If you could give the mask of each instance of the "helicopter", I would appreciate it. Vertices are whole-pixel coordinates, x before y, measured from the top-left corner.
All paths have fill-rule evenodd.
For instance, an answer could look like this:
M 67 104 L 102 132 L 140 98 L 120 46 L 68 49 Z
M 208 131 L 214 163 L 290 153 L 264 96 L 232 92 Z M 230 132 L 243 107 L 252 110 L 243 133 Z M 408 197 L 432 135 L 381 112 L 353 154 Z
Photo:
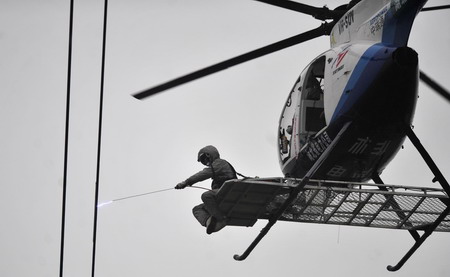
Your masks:
M 330 36 L 330 49 L 317 57 L 303 70 L 291 89 L 281 113 L 278 130 L 278 158 L 284 178 L 273 180 L 246 180 L 226 183 L 218 195 L 223 207 L 233 220 L 228 225 L 252 226 L 256 219 L 268 219 L 268 224 L 242 255 L 235 255 L 236 260 L 244 260 L 278 220 L 302 221 L 297 219 L 313 205 L 314 199 L 305 196 L 313 191 L 317 195 L 326 195 L 330 192 L 313 188 L 312 186 L 322 186 L 346 197 L 327 196 L 319 204 L 325 207 L 319 212 L 328 213 L 327 220 L 303 219 L 303 222 L 327 223 L 341 208 L 354 188 L 370 180 L 376 183 L 377 192 L 356 191 L 356 193 L 367 193 L 372 198 L 378 195 L 384 200 L 370 216 L 366 214 L 363 223 L 354 223 L 360 226 L 370 226 L 375 219 L 388 209 L 398 217 L 394 228 L 407 229 L 417 242 L 396 266 L 388 266 L 389 271 L 398 270 L 436 228 L 450 229 L 439 224 L 448 221 L 450 186 L 422 145 L 411 128 L 418 96 L 418 81 L 422 81 L 450 101 L 450 93 L 419 69 L 418 53 L 407 46 L 410 32 L 415 18 L 419 12 L 450 8 L 450 5 L 425 8 L 426 0 L 385 0 L 381 1 L 355 0 L 331 10 L 326 7 L 315 7 L 291 1 L 258 0 L 256 1 L 311 15 L 322 22 L 319 27 L 200 70 L 138 93 L 134 95 L 137 99 L 143 99 L 166 90 L 251 60 L 321 36 Z M 422 202 L 430 201 L 426 196 L 410 196 L 420 198 L 414 210 L 403 208 L 402 194 L 396 194 L 394 189 L 383 184 L 380 175 L 401 148 L 407 136 L 414 144 L 443 188 L 431 202 L 440 209 L 439 215 L 430 220 L 416 224 L 409 220 Z M 351 225 L 368 203 L 373 204 L 368 198 L 357 203 L 350 213 L 350 219 L 344 223 Z M 291 217 L 286 214 L 297 207 L 301 211 Z M 254 199 L 243 206 L 244 199 Z M 330 181 L 317 182 L 312 180 L 326 180 Z M 425 231 L 422 236 L 416 231 Z

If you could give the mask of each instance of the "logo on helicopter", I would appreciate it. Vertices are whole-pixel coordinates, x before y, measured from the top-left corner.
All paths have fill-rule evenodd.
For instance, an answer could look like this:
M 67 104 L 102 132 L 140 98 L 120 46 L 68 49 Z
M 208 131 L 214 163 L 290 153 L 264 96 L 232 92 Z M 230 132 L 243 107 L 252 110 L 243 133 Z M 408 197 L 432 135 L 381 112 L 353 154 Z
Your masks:
M 348 52 L 350 50 L 347 50 L 349 49 L 345 50 L 338 54 L 338 56 L 336 62 L 336 68 L 338 68 L 340 64 Z
M 335 58 L 333 65 L 332 63 L 332 67 L 336 68 L 333 71 L 333 75 L 340 71 L 344 68 L 344 64 L 341 64 L 341 63 L 345 57 L 349 50 L 347 46 L 345 49 L 338 54 L 336 60 Z

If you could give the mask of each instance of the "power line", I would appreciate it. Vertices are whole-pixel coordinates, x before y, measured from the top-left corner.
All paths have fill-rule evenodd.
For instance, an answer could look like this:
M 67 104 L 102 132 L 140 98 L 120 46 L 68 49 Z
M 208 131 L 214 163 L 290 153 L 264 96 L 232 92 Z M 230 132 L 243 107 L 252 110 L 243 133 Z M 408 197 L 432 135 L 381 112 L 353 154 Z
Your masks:
M 98 204 L 99 192 L 100 165 L 101 157 L 102 128 L 103 118 L 103 98 L 104 94 L 105 64 L 106 42 L 107 18 L 108 0 L 104 0 L 104 12 L 103 33 L 102 56 L 101 77 L 100 94 L 99 113 L 98 136 L 97 159 L 97 166 L 95 188 L 95 199 L 94 212 L 93 235 L 93 240 L 92 263 L 92 277 L 96 276 L 95 275 L 96 252 L 97 230 Z
M 67 82 L 66 111 L 65 132 L 65 143 L 64 158 L 63 181 L 62 210 L 61 229 L 60 256 L 60 277 L 63 277 L 64 263 L 65 236 L 65 227 L 66 205 L 67 183 L 68 154 L 69 138 L 70 107 L 71 91 L 71 72 L 72 50 L 73 26 L 73 11 L 74 1 L 70 0 L 69 21 L 69 30 L 68 53 L 68 59 Z

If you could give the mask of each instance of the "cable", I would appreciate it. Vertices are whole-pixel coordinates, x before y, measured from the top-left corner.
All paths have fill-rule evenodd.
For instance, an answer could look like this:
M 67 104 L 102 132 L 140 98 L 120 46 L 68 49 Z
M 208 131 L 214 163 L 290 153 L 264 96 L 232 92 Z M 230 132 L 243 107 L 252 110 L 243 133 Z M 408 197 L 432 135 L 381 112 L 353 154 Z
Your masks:
M 132 198 L 143 196 L 147 195 L 152 194 L 173 190 L 175 188 L 166 188 L 168 189 L 163 189 L 149 192 L 145 193 L 138 194 L 124 197 L 115 199 L 106 202 L 100 203 L 102 204 L 97 204 L 97 208 L 99 208 L 113 203 L 114 202 L 125 200 Z M 204 188 L 205 187 L 193 186 L 188 186 L 188 187 L 206 190 L 210 191 L 210 189 Z
M 65 234 L 65 226 L 66 206 L 67 184 L 68 153 L 69 139 L 70 100 L 71 90 L 71 72 L 72 50 L 73 26 L 73 9 L 74 1 L 72 0 L 70 1 L 69 20 L 69 30 L 68 53 L 68 60 L 67 83 L 66 110 L 65 133 L 64 165 L 63 174 L 62 213 L 61 226 L 60 259 L 60 270 L 59 275 L 62 277 L 63 275 L 64 264 Z
M 93 233 L 93 241 L 92 264 L 92 277 L 96 276 L 95 275 L 96 246 L 97 232 L 98 204 L 99 192 L 100 165 L 101 157 L 102 128 L 103 116 L 103 100 L 104 90 L 105 68 L 105 60 L 106 44 L 107 16 L 108 0 L 104 0 L 104 14 L 103 31 L 102 54 L 101 78 L 100 93 L 99 116 L 98 138 L 97 157 L 97 171 L 96 175 L 95 198 L 94 214 Z
M 194 185 L 188 187 L 194 188 L 201 189 L 209 191 L 211 191 L 211 189 L 203 188 L 205 187 L 193 186 Z
M 152 194 L 158 193 L 170 190 L 172 190 L 175 188 L 167 188 L 169 189 L 164 189 L 150 192 L 134 195 L 126 197 L 124 197 L 112 200 L 111 202 L 120 201 L 128 199 L 142 196 Z

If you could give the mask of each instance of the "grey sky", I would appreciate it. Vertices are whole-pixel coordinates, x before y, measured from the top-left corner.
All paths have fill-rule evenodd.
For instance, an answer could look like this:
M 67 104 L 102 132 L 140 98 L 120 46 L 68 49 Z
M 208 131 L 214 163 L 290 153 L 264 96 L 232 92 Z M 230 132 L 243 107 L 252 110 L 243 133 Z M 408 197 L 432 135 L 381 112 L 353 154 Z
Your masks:
M 307 64 L 330 46 L 326 37 L 305 43 L 180 87 L 144 101 L 133 99 L 130 94 L 180 75 L 316 27 L 321 23 L 310 17 L 253 1 L 181 0 L 124 1 L 109 0 L 102 155 L 100 185 L 100 202 L 135 194 L 172 187 L 203 167 L 196 160 L 197 150 L 211 143 L 242 173 L 252 176 L 280 176 L 276 146 L 276 130 L 281 109 L 295 80 Z M 0 276 L 58 276 L 59 254 L 63 161 L 69 1 L 1 0 L 0 5 L 0 169 Z M 96 276 L 265 276 L 299 275 L 306 276 L 390 276 L 384 266 L 397 262 L 413 243 L 409 232 L 278 222 L 246 261 L 234 262 L 232 255 L 243 251 L 267 222 L 259 222 L 252 228 L 230 227 L 209 237 L 191 214 L 191 208 L 200 201 L 200 189 L 187 189 L 182 191 L 170 191 L 116 203 L 100 209 L 99 216 Z M 92 233 L 100 78 L 103 1 L 75 0 L 75 12 L 65 266 L 65 276 L 89 276 L 91 267 Z M 450 35 L 446 28 L 449 24 L 449 11 L 420 13 L 413 27 L 409 45 L 419 53 L 421 69 L 450 89 L 448 70 Z M 449 144 L 450 106 L 422 84 L 414 123 L 416 132 L 446 176 L 450 178 Z M 435 233 L 396 276 L 449 276 L 450 234 Z M 403 149 L 381 177 L 388 183 L 403 185 L 432 186 L 430 173 L 408 141 Z M 342 1 L 311 1 L 305 3 L 336 8 Z M 427 6 L 450 4 L 446 1 L 431 0 Z

